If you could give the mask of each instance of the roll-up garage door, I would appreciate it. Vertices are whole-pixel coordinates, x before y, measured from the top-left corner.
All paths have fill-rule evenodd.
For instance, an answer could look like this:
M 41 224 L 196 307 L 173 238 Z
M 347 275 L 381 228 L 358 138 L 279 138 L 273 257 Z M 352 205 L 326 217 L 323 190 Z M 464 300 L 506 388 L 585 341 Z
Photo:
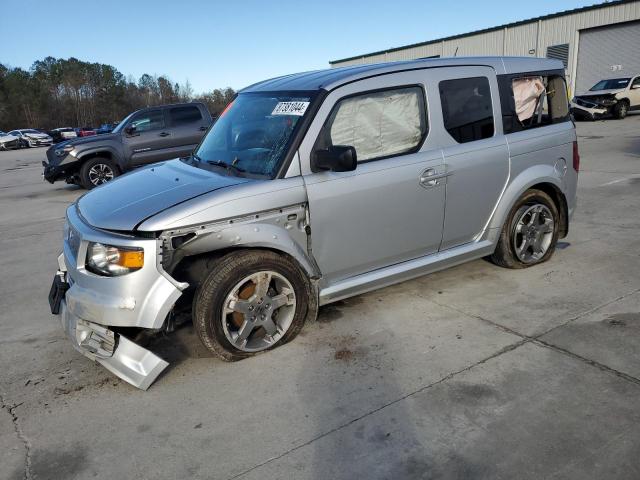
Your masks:
M 631 22 L 580 31 L 579 40 L 576 93 L 584 93 L 601 79 L 611 78 L 630 77 L 640 74 L 640 22 Z

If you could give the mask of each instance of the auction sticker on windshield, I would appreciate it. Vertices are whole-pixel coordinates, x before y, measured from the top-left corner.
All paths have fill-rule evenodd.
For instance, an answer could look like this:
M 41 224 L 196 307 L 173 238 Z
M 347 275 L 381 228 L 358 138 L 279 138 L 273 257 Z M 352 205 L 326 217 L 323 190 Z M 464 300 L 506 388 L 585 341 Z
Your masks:
M 303 116 L 310 102 L 300 101 L 290 101 L 288 102 L 280 102 L 277 104 L 272 112 L 272 115 L 290 115 Z

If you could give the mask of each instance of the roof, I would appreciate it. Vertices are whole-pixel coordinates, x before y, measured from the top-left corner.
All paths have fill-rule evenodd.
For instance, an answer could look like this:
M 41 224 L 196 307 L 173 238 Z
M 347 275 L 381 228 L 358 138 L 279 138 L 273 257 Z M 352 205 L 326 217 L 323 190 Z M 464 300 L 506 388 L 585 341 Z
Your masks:
M 559 60 L 528 57 L 454 57 L 450 58 L 440 58 L 358 65 L 292 74 L 263 81 L 244 88 L 241 92 L 303 91 L 330 90 L 349 82 L 377 75 L 401 71 L 450 66 L 485 66 L 492 67 L 499 74 L 565 69 L 563 63 Z
M 411 48 L 435 44 L 441 42 L 468 37 L 514 27 L 542 20 L 546 20 L 577 13 L 604 8 L 627 3 L 632 3 L 639 0 L 615 0 L 601 3 L 555 13 L 523 20 L 461 34 L 439 38 L 431 40 L 392 48 L 349 57 L 337 60 L 328 61 L 330 65 L 353 60 L 394 52 Z

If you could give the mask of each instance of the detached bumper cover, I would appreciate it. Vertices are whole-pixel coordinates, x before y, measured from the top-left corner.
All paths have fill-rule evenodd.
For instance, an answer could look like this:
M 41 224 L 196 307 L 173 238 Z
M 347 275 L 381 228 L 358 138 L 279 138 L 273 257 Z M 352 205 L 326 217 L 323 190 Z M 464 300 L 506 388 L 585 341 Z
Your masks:
M 588 102 L 578 101 L 579 103 L 572 101 L 570 105 L 573 114 L 579 117 L 586 117 L 594 119 L 607 115 L 609 112 L 609 107 L 598 105 L 594 103 Z
M 65 284 L 63 289 L 54 284 L 50 296 L 53 300 L 52 312 L 57 311 L 63 328 L 76 350 L 89 358 L 98 362 L 110 371 L 124 380 L 141 389 L 147 389 L 168 364 L 156 355 L 136 344 L 118 332 L 118 327 L 131 327 L 155 330 L 161 329 L 174 304 L 188 284 L 176 282 L 160 268 L 158 253 L 158 240 L 135 237 L 97 230 L 84 223 L 73 204 L 67 211 L 67 224 L 65 228 L 64 252 L 58 258 L 58 272 L 56 276 Z M 105 277 L 96 275 L 84 269 L 88 246 L 90 242 L 142 248 L 144 252 L 144 266 L 138 271 L 117 277 Z
M 169 364 L 153 353 L 143 348 L 126 338 L 100 325 L 85 321 L 72 314 L 63 299 L 61 306 L 60 319 L 64 330 L 75 349 L 85 356 L 99 363 L 114 374 L 131 384 L 141 389 L 146 390 Z

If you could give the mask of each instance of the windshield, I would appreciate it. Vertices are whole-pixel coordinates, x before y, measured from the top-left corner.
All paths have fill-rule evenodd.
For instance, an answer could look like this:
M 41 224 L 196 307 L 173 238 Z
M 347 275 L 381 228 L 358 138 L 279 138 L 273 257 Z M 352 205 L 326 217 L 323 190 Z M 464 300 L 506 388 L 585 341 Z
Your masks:
M 601 80 L 591 88 L 590 91 L 606 90 L 613 89 L 619 89 L 626 88 L 631 78 L 620 78 L 616 79 Z
M 194 158 L 202 164 L 211 164 L 224 167 L 231 171 L 263 176 L 274 177 L 287 152 L 295 132 L 309 109 L 313 96 L 307 92 L 277 92 L 273 93 L 250 93 L 240 94 L 226 109 L 211 129 L 195 152 Z
M 38 134 L 43 133 L 33 129 L 24 129 L 26 130 L 22 130 L 20 131 L 24 134 Z
M 112 133 L 119 133 L 127 123 L 134 114 L 136 112 L 134 112 L 130 114 L 123 120 L 113 129 Z

